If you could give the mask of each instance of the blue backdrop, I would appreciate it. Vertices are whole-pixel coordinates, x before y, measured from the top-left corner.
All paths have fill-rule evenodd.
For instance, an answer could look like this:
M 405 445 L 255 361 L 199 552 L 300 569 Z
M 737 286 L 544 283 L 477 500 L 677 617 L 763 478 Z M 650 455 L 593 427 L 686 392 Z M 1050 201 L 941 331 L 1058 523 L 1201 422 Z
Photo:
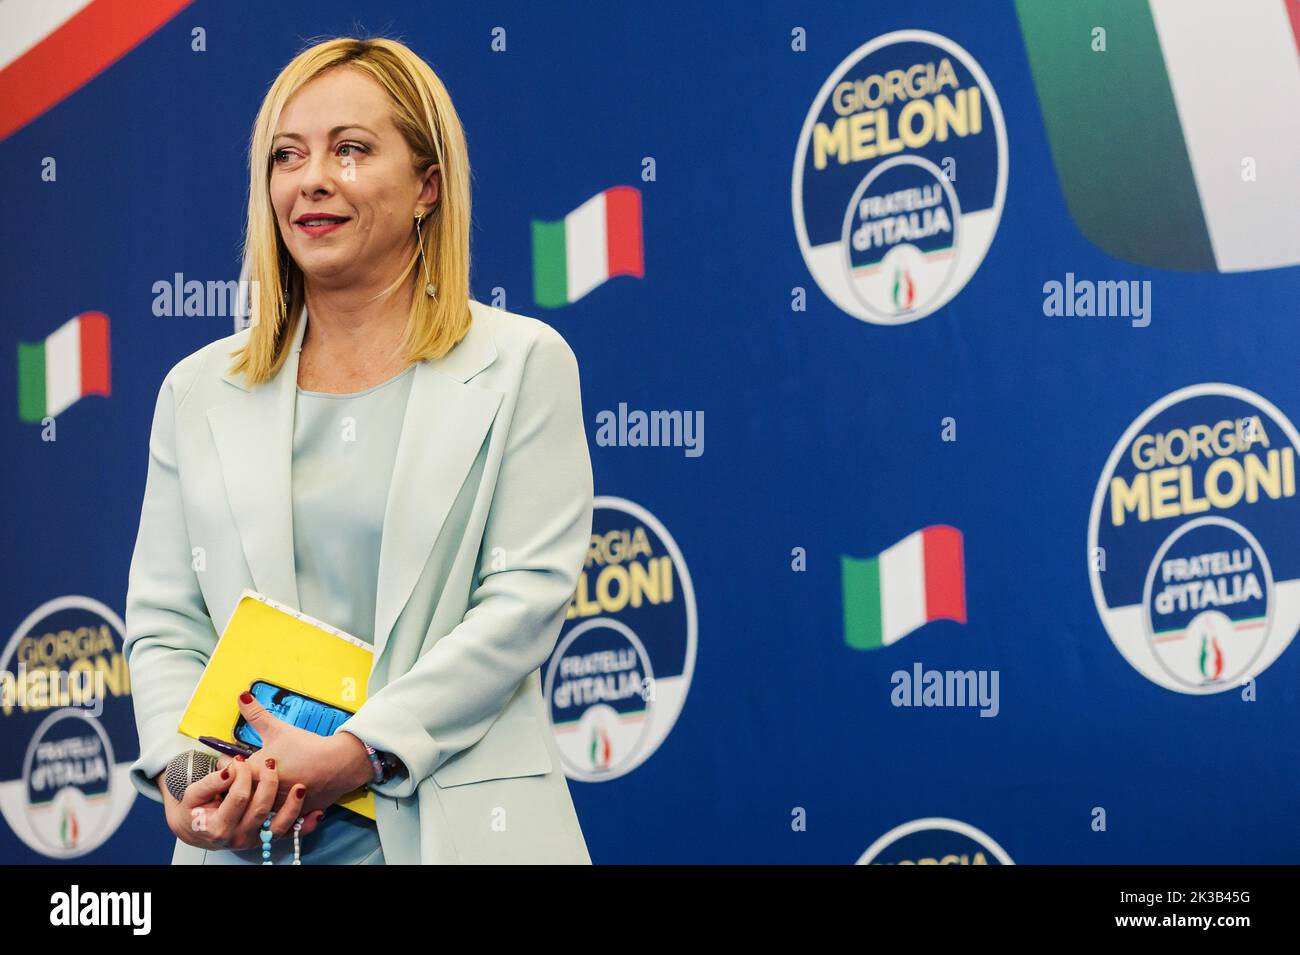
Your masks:
M 1250 663 L 1232 658 L 1176 689 L 1159 683 L 1121 652 L 1094 597 L 1089 515 L 1116 443 L 1163 397 L 1198 384 L 1228 382 L 1265 399 L 1284 417 L 1298 415 L 1296 269 L 1176 272 L 1115 258 L 1082 234 L 1066 204 L 1030 62 L 1028 29 L 1012 3 L 627 5 L 359 3 L 347 0 L 241 5 L 195 0 L 83 86 L 0 141 L 3 330 L 11 357 L 86 311 L 109 316 L 112 395 L 89 395 L 56 415 L 56 431 L 19 418 L 19 362 L 0 362 L 6 466 L 0 472 L 7 554 L 0 603 L 9 672 L 36 635 L 111 671 L 147 464 L 149 422 L 161 377 L 181 357 L 234 329 L 231 316 L 156 316 L 154 283 L 238 277 L 252 117 L 276 72 L 312 38 L 381 33 L 406 41 L 446 82 L 468 134 L 474 193 L 472 292 L 481 300 L 552 323 L 578 356 L 597 495 L 632 503 L 603 507 L 597 529 L 650 528 L 651 552 L 672 557 L 673 612 L 627 617 L 656 673 L 679 678 L 651 702 L 650 728 L 630 744 L 582 724 L 569 784 L 595 863 L 854 862 L 894 827 L 937 816 L 974 827 L 979 858 L 993 862 L 992 842 L 1016 863 L 1291 862 L 1297 859 L 1298 657 L 1283 579 L 1297 565 L 1294 487 L 1267 513 L 1240 501 L 1220 513 L 1254 532 L 1271 562 L 1263 651 Z M 824 86 L 868 42 L 904 30 L 930 31 L 957 47 L 983 71 L 983 158 L 959 159 L 954 184 L 962 212 L 1005 161 L 1005 199 L 982 261 L 970 249 L 981 227 L 963 218 L 952 253 L 978 265 L 934 294 L 924 264 L 894 271 L 940 307 L 868 320 L 839 305 L 802 254 L 791 193 L 802 130 Z M 81 729 L 102 766 L 45 723 L 57 708 L 30 702 L 0 712 L 0 858 L 22 862 L 169 862 L 173 841 L 157 804 L 134 795 L 122 773 L 139 752 L 125 686 Z M 938 618 L 875 650 L 846 644 L 844 557 L 869 558 L 935 524 L 960 530 L 961 562 L 940 569 L 962 595 L 965 621 Z M 644 277 L 616 276 L 561 309 L 534 303 L 532 222 L 559 220 L 601 191 L 622 184 L 640 191 Z M 1101 281 L 1148 282 L 1149 322 L 1048 314 L 1044 286 L 1067 275 Z M 704 451 L 600 443 L 598 413 L 628 409 L 703 412 Z M 895 673 L 923 670 L 997 672 L 1000 698 L 993 719 L 968 706 L 898 706 Z M 1117 588 L 1137 602 L 1154 552 L 1181 518 L 1133 543 L 1102 541 Z M 865 73 L 940 59 L 943 45 L 887 50 Z M 864 156 L 859 174 L 817 203 L 838 218 L 878 157 Z M 909 588 L 886 558 L 878 563 L 886 608 Z M 898 858 L 967 853 L 953 834 Z M 1271 449 L 1289 446 L 1284 424 L 1263 419 Z M 1005 145 L 996 143 L 990 88 L 1005 124 Z M 99 649 L 56 635 L 105 633 Z M 1295 230 L 1297 206 L 1275 210 Z

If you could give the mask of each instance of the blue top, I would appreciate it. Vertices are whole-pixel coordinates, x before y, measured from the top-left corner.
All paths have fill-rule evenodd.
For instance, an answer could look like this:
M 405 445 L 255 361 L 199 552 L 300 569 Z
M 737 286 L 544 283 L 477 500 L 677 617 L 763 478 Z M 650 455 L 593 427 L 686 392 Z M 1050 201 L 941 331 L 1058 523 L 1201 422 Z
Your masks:
M 361 392 L 339 395 L 298 389 L 295 408 L 291 485 L 295 569 L 301 611 L 373 645 L 381 532 L 397 447 L 415 365 L 395 377 Z M 318 829 L 300 840 L 301 864 L 383 864 L 376 823 L 335 804 L 327 808 Z M 208 852 L 207 864 L 262 864 L 261 848 L 237 851 L 221 850 Z M 294 840 L 289 836 L 272 842 L 272 864 L 292 864 Z

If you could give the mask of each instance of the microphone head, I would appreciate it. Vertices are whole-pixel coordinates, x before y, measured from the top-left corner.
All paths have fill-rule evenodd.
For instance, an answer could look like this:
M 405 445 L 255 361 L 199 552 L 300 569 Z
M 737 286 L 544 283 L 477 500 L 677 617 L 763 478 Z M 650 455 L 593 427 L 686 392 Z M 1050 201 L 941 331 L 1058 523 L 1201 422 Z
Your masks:
M 165 776 L 165 786 L 177 801 L 182 801 L 185 790 L 191 783 L 206 776 L 215 770 L 218 765 L 217 758 L 209 753 L 196 750 L 189 750 L 174 757 L 167 766 Z

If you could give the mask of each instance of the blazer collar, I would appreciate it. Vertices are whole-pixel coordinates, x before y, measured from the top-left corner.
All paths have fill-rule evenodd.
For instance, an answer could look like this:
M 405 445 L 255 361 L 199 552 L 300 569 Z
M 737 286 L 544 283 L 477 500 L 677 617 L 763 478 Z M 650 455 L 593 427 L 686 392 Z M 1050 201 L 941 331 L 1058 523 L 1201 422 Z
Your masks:
M 471 301 L 472 323 L 464 338 L 444 357 L 417 363 L 402 424 L 382 528 L 374 629 L 375 660 L 381 655 L 392 630 L 413 591 L 501 403 L 503 392 L 467 383 L 497 358 L 497 350 L 480 311 L 488 307 Z M 305 307 L 298 320 L 292 347 L 276 377 L 250 388 L 240 376 L 224 372 L 223 379 L 235 388 L 230 400 L 209 409 L 208 416 L 230 506 L 253 581 L 258 592 L 300 609 L 294 560 L 291 484 L 292 451 L 299 357 L 306 328 Z

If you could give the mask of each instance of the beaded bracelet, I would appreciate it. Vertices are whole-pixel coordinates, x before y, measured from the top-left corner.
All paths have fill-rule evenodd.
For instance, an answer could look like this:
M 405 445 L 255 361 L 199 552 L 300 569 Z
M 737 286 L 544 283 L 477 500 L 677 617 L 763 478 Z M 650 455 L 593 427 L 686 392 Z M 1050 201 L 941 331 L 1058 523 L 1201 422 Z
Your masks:
M 383 781 L 385 770 L 382 761 L 381 761 L 375 748 L 363 741 L 368 757 L 374 771 L 374 776 L 371 782 L 378 783 Z
M 273 836 L 270 827 L 274 813 L 269 813 L 262 825 L 260 833 L 263 865 L 273 865 L 271 858 L 271 843 Z M 294 838 L 294 859 L 291 865 L 301 865 L 299 836 L 304 822 L 304 817 L 298 817 L 293 826 Z

